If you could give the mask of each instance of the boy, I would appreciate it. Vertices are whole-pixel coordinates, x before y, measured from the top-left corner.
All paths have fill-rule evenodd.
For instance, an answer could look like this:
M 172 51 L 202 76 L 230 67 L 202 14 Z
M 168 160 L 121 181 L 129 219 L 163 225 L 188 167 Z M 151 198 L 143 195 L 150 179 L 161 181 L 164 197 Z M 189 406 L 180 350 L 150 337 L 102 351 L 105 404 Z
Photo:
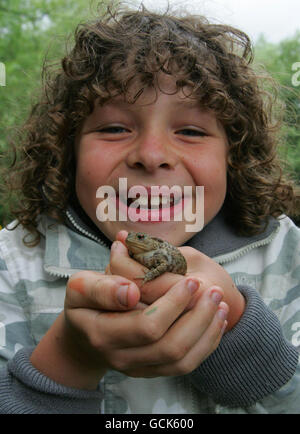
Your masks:
M 20 225 L 13 232 L 1 231 L 3 303 L 8 305 L 3 318 L 6 329 L 6 343 L 2 351 L 2 359 L 11 359 L 2 373 L 2 412 L 96 412 L 113 413 L 127 412 L 196 413 L 227 411 L 231 407 L 244 407 L 240 411 L 277 411 L 274 397 L 285 395 L 283 405 L 292 413 L 295 409 L 293 390 L 300 391 L 297 373 L 298 352 L 291 342 L 288 326 L 299 316 L 299 293 L 297 283 L 299 231 L 287 217 L 280 221 L 276 218 L 291 208 L 293 189 L 278 173 L 279 166 L 275 154 L 275 140 L 270 131 L 271 124 L 257 80 L 247 61 L 251 47 L 245 34 L 228 27 L 213 25 L 200 18 L 177 18 L 149 13 L 145 10 L 117 15 L 78 28 L 74 50 L 62 60 L 63 69 L 54 78 L 45 92 L 45 99 L 35 107 L 27 124 L 22 165 L 22 183 L 23 203 L 16 214 Z M 128 187 L 143 186 L 149 194 L 153 186 L 191 186 L 192 195 L 153 211 L 145 204 L 149 221 L 99 221 L 96 210 L 103 199 L 96 196 L 99 186 L 111 186 L 117 192 L 115 204 L 120 218 L 120 209 L 130 210 L 130 202 L 123 203 L 118 186 L 122 178 L 127 178 Z M 188 264 L 186 277 L 168 272 L 143 286 L 136 278 L 143 275 L 144 268 L 129 256 L 124 244 L 127 233 L 133 230 L 164 239 L 179 247 Z M 187 221 L 163 221 L 163 209 L 167 206 L 173 216 L 189 202 L 196 210 L 196 186 L 204 186 L 204 229 L 196 233 L 186 232 Z M 279 313 L 281 323 L 259 294 Z M 13 177 L 21 172 L 16 165 Z M 281 275 L 275 278 L 280 265 Z

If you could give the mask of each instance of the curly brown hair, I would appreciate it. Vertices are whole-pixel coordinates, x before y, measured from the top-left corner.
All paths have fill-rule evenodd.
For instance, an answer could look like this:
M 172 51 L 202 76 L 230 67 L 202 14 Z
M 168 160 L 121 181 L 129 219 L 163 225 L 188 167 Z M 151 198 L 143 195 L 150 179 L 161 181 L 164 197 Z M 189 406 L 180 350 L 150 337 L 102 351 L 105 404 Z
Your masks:
M 75 44 L 62 60 L 58 71 L 45 65 L 43 77 L 43 90 L 41 99 L 32 109 L 29 117 L 22 129 L 19 156 L 10 167 L 7 178 L 10 191 L 17 191 L 19 201 L 13 212 L 18 221 L 33 234 L 38 243 L 37 219 L 41 212 L 63 222 L 67 205 L 74 192 L 75 169 L 74 144 L 76 133 L 85 119 L 93 110 L 96 98 L 103 102 L 119 94 L 128 96 L 132 83 L 139 83 L 140 90 L 132 101 L 133 104 L 148 86 L 157 87 L 159 73 L 171 74 L 176 80 L 178 90 L 187 85 L 190 90 L 189 97 L 198 99 L 202 107 L 212 110 L 225 128 L 229 144 L 228 167 L 228 190 L 225 202 L 230 213 L 231 223 L 239 233 L 250 235 L 258 233 L 269 215 L 277 217 L 284 213 L 291 214 L 294 204 L 294 195 L 292 183 L 284 178 L 276 150 L 278 142 L 278 122 L 274 122 L 274 93 L 266 92 L 263 83 L 252 66 L 253 52 L 250 40 L 245 33 L 229 26 L 211 23 L 201 16 L 173 16 L 168 13 L 161 14 L 150 12 L 143 7 L 135 11 L 118 8 L 113 12 L 109 9 L 98 19 L 79 25 L 75 32 Z

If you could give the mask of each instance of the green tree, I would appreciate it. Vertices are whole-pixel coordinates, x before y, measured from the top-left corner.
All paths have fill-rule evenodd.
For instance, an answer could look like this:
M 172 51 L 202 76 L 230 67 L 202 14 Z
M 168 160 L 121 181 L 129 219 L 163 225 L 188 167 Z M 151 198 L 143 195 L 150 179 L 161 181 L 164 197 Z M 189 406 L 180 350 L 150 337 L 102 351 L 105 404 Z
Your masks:
M 284 117 L 284 125 L 282 129 L 282 145 L 280 149 L 281 155 L 292 169 L 294 173 L 294 178 L 300 186 L 300 86 L 294 84 L 292 79 L 295 72 L 292 67 L 300 61 L 300 31 L 297 31 L 293 37 L 284 39 L 279 44 L 273 44 L 267 41 L 262 34 L 257 42 L 255 48 L 255 60 L 256 64 L 262 64 L 265 68 L 280 84 L 279 96 L 286 106 Z
M 71 33 L 79 21 L 91 16 L 91 12 L 85 0 L 30 0 L 25 1 L 17 0 L 0 0 L 0 61 L 4 63 L 6 68 L 6 87 L 0 87 L 0 150 L 7 144 L 6 132 L 22 120 L 27 113 L 32 99 L 37 93 L 41 83 L 41 70 L 45 54 L 48 53 L 49 60 L 58 58 L 63 54 L 66 36 Z
M 97 11 L 98 1 L 76 0 L 0 0 L 0 62 L 5 63 L 6 73 L 6 86 L 0 86 L 0 153 L 10 144 L 9 137 L 11 132 L 15 130 L 16 126 L 21 124 L 28 113 L 30 107 L 38 96 L 41 85 L 41 70 L 46 53 L 49 61 L 55 62 L 61 58 L 65 50 L 67 36 L 71 34 L 78 23 L 94 16 Z M 281 151 L 283 157 L 287 159 L 296 174 L 296 178 L 300 185 L 300 87 L 293 87 L 291 79 L 293 74 L 292 65 L 300 61 L 300 31 L 292 38 L 285 39 L 278 44 L 270 43 L 262 36 L 255 45 L 255 58 L 256 64 L 263 64 L 266 69 L 281 85 L 280 97 L 288 105 L 285 118 L 286 123 L 282 130 L 283 144 Z M 102 7 L 112 2 L 109 0 L 102 0 Z M 2 220 L 2 209 L 0 203 L 0 225 Z
M 77 0 L 0 0 L 0 62 L 4 63 L 6 71 L 6 86 L 0 86 L 0 155 L 10 142 L 9 138 L 18 125 L 21 125 L 28 114 L 31 106 L 38 97 L 41 86 L 41 72 L 45 56 L 51 63 L 59 60 L 65 51 L 66 41 L 71 38 L 77 24 L 93 17 L 97 12 L 97 8 L 105 7 L 109 0 L 102 1 L 100 7 L 97 1 Z M 0 204 L 0 225 L 2 221 L 2 216 L 4 204 Z M 9 164 L 5 160 L 2 164 Z

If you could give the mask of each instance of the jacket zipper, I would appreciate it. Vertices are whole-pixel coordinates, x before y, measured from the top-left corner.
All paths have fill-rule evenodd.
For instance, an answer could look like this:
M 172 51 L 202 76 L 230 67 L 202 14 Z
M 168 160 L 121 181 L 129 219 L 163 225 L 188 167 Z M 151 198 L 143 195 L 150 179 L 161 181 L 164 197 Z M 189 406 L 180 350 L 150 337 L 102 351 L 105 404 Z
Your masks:
M 68 210 L 66 211 L 66 215 L 69 220 L 74 227 L 80 232 L 87 237 L 97 242 L 103 246 L 109 248 L 109 247 L 103 240 L 98 237 L 97 237 L 90 232 L 82 228 L 79 224 L 74 218 Z
M 280 224 L 269 236 L 264 239 L 260 240 L 234 251 L 230 253 L 226 253 L 226 254 L 214 257 L 213 258 L 214 261 L 221 264 L 228 263 L 240 258 L 242 256 L 250 251 L 250 250 L 267 245 L 272 242 L 275 237 L 279 231 L 280 229 Z
M 66 215 L 68 219 L 73 226 L 75 228 L 82 234 L 87 237 L 95 241 L 105 247 L 109 248 L 109 246 L 101 239 L 90 232 L 82 228 L 80 225 L 71 214 L 69 211 L 66 211 Z M 72 273 L 68 272 L 56 271 L 47 269 L 46 272 L 53 276 L 54 276 L 62 278 L 68 278 L 70 277 Z
M 258 247 L 264 246 L 270 243 L 276 236 L 280 229 L 280 224 L 268 237 L 262 240 L 253 243 L 239 249 L 233 252 L 218 256 L 212 258 L 217 262 L 220 263 L 225 263 L 233 261 L 239 258 L 249 251 Z M 76 221 L 69 211 L 66 211 L 66 214 L 69 220 L 76 229 L 84 235 L 90 238 L 99 243 L 103 246 L 109 248 L 109 247 L 103 240 L 84 229 Z
M 264 246 L 270 243 L 276 236 L 280 229 L 280 224 L 268 237 L 262 240 L 258 241 L 246 246 L 239 249 L 233 252 L 218 256 L 213 258 L 214 261 L 220 264 L 223 264 L 231 262 L 239 258 L 253 249 Z M 109 248 L 109 247 L 103 240 L 84 229 L 80 225 L 74 218 L 69 211 L 66 211 L 66 215 L 71 223 L 79 232 L 102 245 L 103 246 Z M 60 273 L 57 271 L 52 271 L 48 270 L 48 273 L 54 276 L 66 278 L 70 277 L 71 273 Z

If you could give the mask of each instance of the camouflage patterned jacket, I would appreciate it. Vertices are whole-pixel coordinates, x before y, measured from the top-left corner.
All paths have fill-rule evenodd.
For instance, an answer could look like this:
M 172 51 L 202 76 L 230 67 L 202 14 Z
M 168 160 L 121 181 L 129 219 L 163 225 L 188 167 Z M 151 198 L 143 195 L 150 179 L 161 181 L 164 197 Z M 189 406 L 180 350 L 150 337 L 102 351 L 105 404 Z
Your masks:
M 58 224 L 43 215 L 38 226 L 43 238 L 37 247 L 29 248 L 22 243 L 24 232 L 21 226 L 11 232 L 5 229 L 0 232 L 0 368 L 0 413 L 121 413 L 300 413 L 300 369 L 298 363 L 300 343 L 300 231 L 287 217 L 277 221 L 271 219 L 267 230 L 261 235 L 247 238 L 236 236 L 226 224 L 220 215 L 187 243 L 213 258 L 227 270 L 246 299 L 246 310 L 238 324 L 229 332 L 224 335 L 218 349 L 191 374 L 179 377 L 162 377 L 151 379 L 131 378 L 114 371 L 108 372 L 101 381 L 98 391 L 81 391 L 59 385 L 33 368 L 29 360 L 31 352 L 62 310 L 67 279 L 74 272 L 85 269 L 103 272 L 109 260 L 109 247 L 98 234 L 89 229 L 76 215 L 69 212 L 69 226 Z

